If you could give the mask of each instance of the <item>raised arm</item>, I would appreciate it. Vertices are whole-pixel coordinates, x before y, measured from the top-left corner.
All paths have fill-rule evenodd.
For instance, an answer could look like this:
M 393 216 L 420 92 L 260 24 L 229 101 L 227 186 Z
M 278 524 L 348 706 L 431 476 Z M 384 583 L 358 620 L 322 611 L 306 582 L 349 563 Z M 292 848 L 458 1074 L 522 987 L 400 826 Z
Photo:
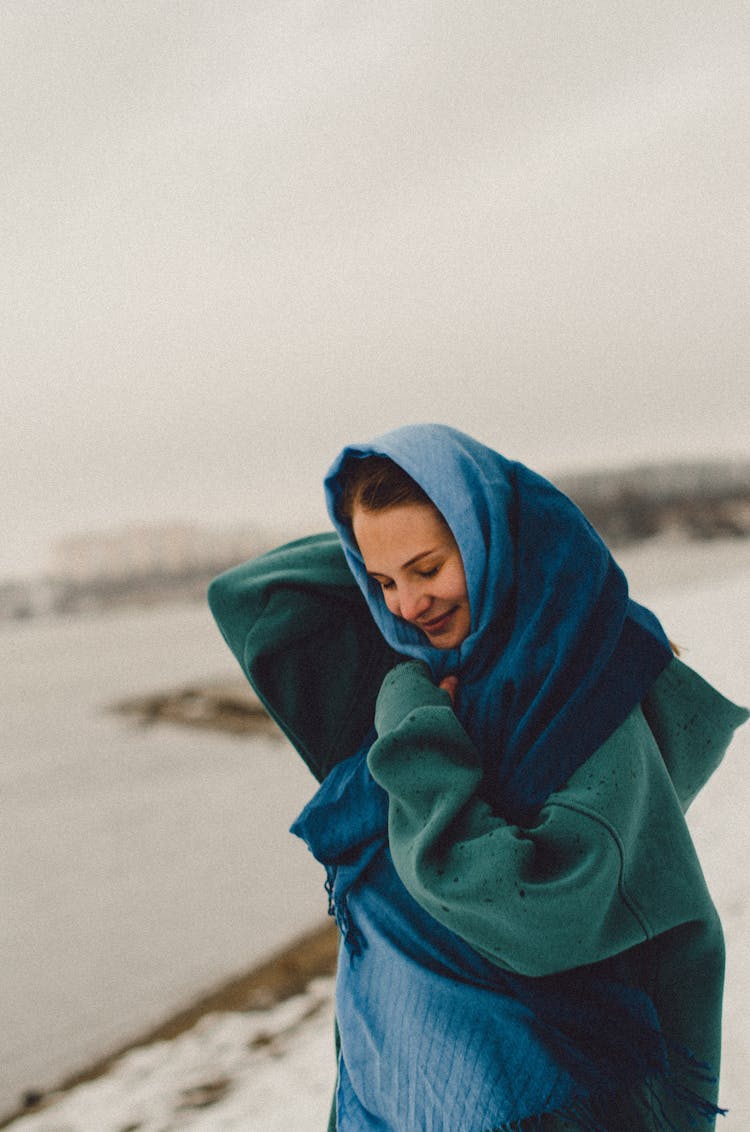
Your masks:
M 335 534 L 310 535 L 225 572 L 212 582 L 208 594 L 209 606 L 226 641 L 266 708 L 301 754 L 316 777 L 321 780 L 332 766 L 355 751 L 371 726 L 376 696 L 385 672 L 393 662 L 393 656 L 379 634 L 347 566 Z

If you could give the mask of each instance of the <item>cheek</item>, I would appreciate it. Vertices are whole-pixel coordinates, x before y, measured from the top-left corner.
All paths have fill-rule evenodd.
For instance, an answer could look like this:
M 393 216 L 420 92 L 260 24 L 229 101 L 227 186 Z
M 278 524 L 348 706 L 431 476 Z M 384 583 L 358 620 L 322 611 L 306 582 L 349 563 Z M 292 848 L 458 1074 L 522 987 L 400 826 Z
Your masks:
M 462 567 L 456 567 L 451 573 L 450 577 L 446 580 L 450 593 L 451 598 L 456 601 L 468 601 L 468 597 L 464 573 Z
M 382 590 L 382 596 L 386 607 L 391 614 L 398 616 L 399 614 L 399 607 L 397 595 L 393 590 Z

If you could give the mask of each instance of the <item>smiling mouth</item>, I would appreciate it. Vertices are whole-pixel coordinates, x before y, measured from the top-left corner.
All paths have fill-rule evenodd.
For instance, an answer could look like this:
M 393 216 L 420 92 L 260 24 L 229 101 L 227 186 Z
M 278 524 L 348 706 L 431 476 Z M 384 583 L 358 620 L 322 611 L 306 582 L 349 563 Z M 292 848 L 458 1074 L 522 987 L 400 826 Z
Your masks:
M 430 621 L 420 623 L 418 627 L 428 634 L 433 634 L 441 631 L 445 628 L 457 609 L 454 607 L 445 613 Z

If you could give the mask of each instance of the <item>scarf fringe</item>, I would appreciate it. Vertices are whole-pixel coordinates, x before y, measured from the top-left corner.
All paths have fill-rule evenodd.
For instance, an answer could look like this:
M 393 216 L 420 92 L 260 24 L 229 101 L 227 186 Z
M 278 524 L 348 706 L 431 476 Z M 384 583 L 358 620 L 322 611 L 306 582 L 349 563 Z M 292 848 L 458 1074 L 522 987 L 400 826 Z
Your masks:
M 328 915 L 334 917 L 346 949 L 351 961 L 363 953 L 363 939 L 355 925 L 349 910 L 345 895 L 337 898 L 334 897 L 334 884 L 336 872 L 335 866 L 326 865 L 326 879 L 324 887 L 328 897 Z

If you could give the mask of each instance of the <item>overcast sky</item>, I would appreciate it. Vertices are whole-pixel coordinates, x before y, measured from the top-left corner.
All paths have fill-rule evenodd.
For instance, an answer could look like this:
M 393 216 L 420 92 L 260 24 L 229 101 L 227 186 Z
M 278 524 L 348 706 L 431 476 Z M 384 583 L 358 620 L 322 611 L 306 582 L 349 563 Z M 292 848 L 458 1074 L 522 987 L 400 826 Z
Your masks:
M 437 420 L 455 425 L 543 471 L 638 459 L 743 454 L 750 430 L 750 8 L 743 2 L 477 0 L 471 4 L 320 0 L 162 0 L 4 0 L 0 8 L 0 298 L 2 575 L 44 567 L 46 546 L 63 533 L 168 518 L 324 523 L 319 482 L 340 446 L 408 421 Z

